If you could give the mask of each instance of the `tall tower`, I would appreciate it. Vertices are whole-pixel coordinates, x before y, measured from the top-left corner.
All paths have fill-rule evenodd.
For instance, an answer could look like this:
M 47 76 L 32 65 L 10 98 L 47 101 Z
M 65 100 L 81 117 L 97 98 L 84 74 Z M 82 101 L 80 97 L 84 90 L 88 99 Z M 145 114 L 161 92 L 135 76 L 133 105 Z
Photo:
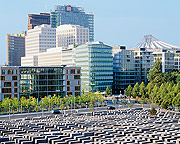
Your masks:
M 50 22 L 52 27 L 56 28 L 58 26 L 66 24 L 79 25 L 85 27 L 85 28 L 89 28 L 89 41 L 94 41 L 94 14 L 92 13 L 86 13 L 84 9 L 84 8 L 72 6 L 70 5 L 60 6 L 62 5 L 55 5 L 55 10 L 53 11 L 51 11 Z
M 25 56 L 25 37 L 26 33 L 21 33 L 23 34 L 7 34 L 6 37 L 6 64 L 10 66 L 20 66 L 21 64 L 21 57 Z

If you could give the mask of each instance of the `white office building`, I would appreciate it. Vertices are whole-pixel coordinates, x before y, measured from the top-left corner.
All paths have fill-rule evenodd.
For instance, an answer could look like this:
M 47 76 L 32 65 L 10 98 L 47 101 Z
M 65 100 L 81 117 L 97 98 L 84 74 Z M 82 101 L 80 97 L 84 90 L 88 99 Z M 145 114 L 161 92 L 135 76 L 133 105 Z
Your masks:
M 55 28 L 51 28 L 51 26 L 50 25 L 42 24 L 44 25 L 37 26 L 33 29 L 29 30 L 28 31 L 26 38 L 25 47 L 26 49 L 25 56 L 32 56 L 37 55 L 37 54 L 42 52 L 46 52 L 47 49 L 51 48 L 56 47 L 56 30 Z
M 84 26 L 74 25 L 67 24 L 65 25 L 59 25 L 61 26 L 57 27 L 56 32 L 56 47 L 65 47 L 65 48 L 69 46 L 70 45 L 79 45 L 84 44 L 89 41 L 89 29 L 87 28 L 82 27 Z

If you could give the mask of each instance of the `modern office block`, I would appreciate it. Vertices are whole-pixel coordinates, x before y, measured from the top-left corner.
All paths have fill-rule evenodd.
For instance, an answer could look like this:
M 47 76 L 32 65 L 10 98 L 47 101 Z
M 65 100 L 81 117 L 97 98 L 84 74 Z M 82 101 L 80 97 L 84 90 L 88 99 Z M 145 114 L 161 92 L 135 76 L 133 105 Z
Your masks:
M 25 45 L 26 51 L 25 55 L 28 56 L 32 56 L 37 55 L 37 54 L 42 52 L 46 52 L 47 49 L 56 47 L 56 30 L 55 28 L 51 28 L 51 26 L 50 25 L 42 24 L 44 25 L 36 26 L 34 29 L 28 30 L 26 38 L 26 42 Z
M 92 13 L 86 13 L 84 10 L 84 8 L 78 7 L 67 5 L 63 6 L 59 5 L 55 5 L 54 10 L 55 11 L 51 11 L 51 18 L 50 22 L 52 27 L 55 28 L 58 26 L 66 24 L 79 25 L 89 29 L 89 39 L 90 41 L 94 41 L 94 14 Z
M 48 25 L 42 24 L 44 25 L 37 26 L 33 29 L 29 30 L 28 31 L 26 38 L 25 49 L 25 58 L 24 56 L 21 60 L 21 65 L 24 66 L 37 66 L 36 61 L 34 63 L 33 60 L 30 64 L 29 59 L 33 59 L 33 57 L 37 57 L 38 54 L 47 51 L 47 49 L 56 47 L 56 30 L 55 28 L 51 28 L 50 25 Z M 36 63 L 35 64 L 35 65 L 32 64 Z M 30 65 L 31 64 L 33 65 Z
M 39 67 L 41 66 L 34 67 L 22 66 L 16 67 L 2 66 L 4 67 L 0 67 L 0 101 L 7 97 L 11 98 L 16 97 L 20 98 L 22 96 L 26 97 L 33 96 L 39 99 L 43 98 L 45 96 L 53 96 L 55 93 L 57 96 L 76 95 L 80 95 L 81 93 L 81 82 L 80 78 L 81 72 L 81 68 L 77 67 L 55 66 L 45 66 Z
M 89 30 L 88 28 L 84 28 L 83 26 L 76 25 L 72 25 L 68 24 L 70 25 L 61 25 L 57 27 L 56 32 L 56 47 L 68 47 L 70 45 L 79 45 L 84 44 L 89 41 Z
M 128 50 L 123 46 L 124 47 L 118 46 L 117 45 L 116 50 L 117 50 L 115 54 L 114 53 L 113 62 L 113 93 L 116 94 L 124 93 L 124 91 L 128 86 L 129 85 L 134 85 L 136 82 L 136 75 L 135 58 L 135 54 L 133 50 Z M 117 52 L 118 51 L 120 52 Z
M 6 65 L 13 66 L 20 66 L 21 64 L 21 57 L 24 57 L 25 55 L 25 39 L 26 33 L 23 32 L 22 34 L 7 34 L 6 37 Z
M 48 13 L 42 13 L 38 14 L 28 14 L 28 30 L 32 29 L 36 26 L 38 26 L 44 24 L 50 25 L 50 14 Z
M 81 45 L 75 48 L 75 64 L 77 67 L 81 67 L 82 76 L 81 77 L 81 88 L 86 92 L 93 91 L 91 92 L 99 91 L 103 92 L 105 91 L 107 86 L 112 87 L 113 79 L 113 62 L 112 51 L 112 47 L 104 44 L 101 42 L 90 42 L 83 45 Z

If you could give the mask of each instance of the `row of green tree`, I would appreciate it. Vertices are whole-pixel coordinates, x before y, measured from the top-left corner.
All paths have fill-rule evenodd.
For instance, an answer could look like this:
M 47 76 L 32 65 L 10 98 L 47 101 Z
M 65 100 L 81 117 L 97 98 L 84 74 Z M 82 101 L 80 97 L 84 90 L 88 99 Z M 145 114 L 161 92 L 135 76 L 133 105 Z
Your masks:
M 72 95 L 64 97 L 54 95 L 54 96 L 49 97 L 45 97 L 38 101 L 37 98 L 31 96 L 28 98 L 22 97 L 19 99 L 16 97 L 12 98 L 14 99 L 7 98 L 3 99 L 3 100 L 0 104 L 0 108 L 3 109 L 1 108 L 8 110 L 6 109 L 17 110 L 18 112 L 21 110 L 25 108 L 29 111 L 29 109 L 35 109 L 35 111 L 38 111 L 39 108 L 48 107 L 54 107 L 62 109 L 66 109 L 71 106 L 80 105 L 80 106 L 84 104 L 84 105 L 88 105 L 93 104 L 93 106 L 95 102 L 103 102 L 104 100 L 104 96 L 99 93 L 94 93 L 88 92 L 90 93 L 83 94 L 80 96 L 72 96 Z
M 162 73 L 162 69 L 161 60 L 159 59 L 157 59 L 154 64 L 154 66 L 149 72 L 147 76 L 149 82 L 146 87 L 143 81 L 140 85 L 137 83 L 136 83 L 133 88 L 130 84 L 128 87 L 125 92 L 125 93 L 127 96 L 131 96 L 135 98 L 139 97 L 140 98 L 144 100 L 149 100 L 153 102 L 158 105 L 160 105 L 165 109 L 170 106 L 179 107 L 180 107 L 180 72 L 178 71 L 174 71 Z

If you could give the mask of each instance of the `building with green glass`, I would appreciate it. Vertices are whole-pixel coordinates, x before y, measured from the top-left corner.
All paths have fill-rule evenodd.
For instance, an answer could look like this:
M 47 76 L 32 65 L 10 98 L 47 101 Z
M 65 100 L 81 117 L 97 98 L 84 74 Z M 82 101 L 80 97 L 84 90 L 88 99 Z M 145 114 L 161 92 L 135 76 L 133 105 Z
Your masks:
M 112 51 L 112 47 L 104 44 L 105 43 L 99 42 L 89 42 L 87 43 L 79 46 L 75 48 L 75 63 L 76 67 L 81 67 L 81 89 L 87 92 L 91 91 L 92 92 L 99 91 L 103 92 L 106 90 L 107 86 L 112 87 L 113 81 L 113 62 Z

